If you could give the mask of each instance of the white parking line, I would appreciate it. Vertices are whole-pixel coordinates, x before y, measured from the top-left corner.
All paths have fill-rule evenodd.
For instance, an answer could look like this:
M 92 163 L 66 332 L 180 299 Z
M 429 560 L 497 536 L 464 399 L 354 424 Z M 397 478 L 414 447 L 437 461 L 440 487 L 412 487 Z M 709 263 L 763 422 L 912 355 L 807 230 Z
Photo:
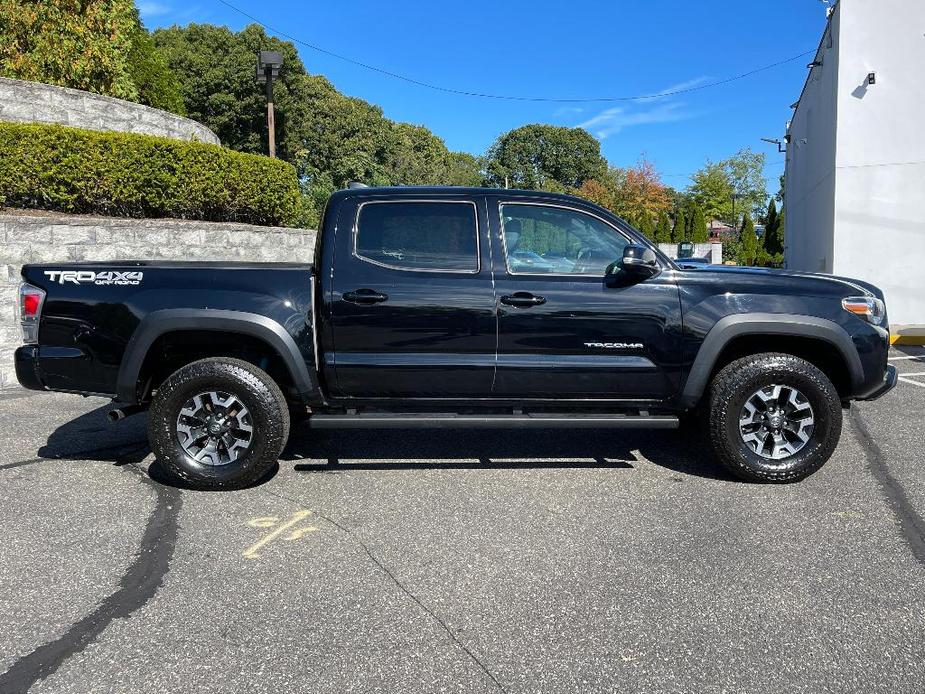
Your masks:
M 914 372 L 910 373 L 901 373 L 900 375 L 907 377 L 917 376 L 921 376 L 925 375 L 925 372 Z
M 925 388 L 925 383 L 920 382 L 901 376 L 897 379 L 903 382 L 921 387 Z
M 916 360 L 925 359 L 925 355 L 920 355 L 916 356 L 912 355 L 910 356 L 906 356 L 894 357 L 888 358 L 888 361 L 911 360 Z

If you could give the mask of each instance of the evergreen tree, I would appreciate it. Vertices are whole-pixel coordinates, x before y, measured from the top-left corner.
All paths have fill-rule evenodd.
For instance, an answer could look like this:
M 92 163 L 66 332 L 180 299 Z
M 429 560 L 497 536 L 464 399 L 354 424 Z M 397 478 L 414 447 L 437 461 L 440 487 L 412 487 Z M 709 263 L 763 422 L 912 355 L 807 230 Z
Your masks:
M 702 209 L 698 204 L 694 203 L 692 207 L 692 219 L 689 240 L 695 243 L 705 243 L 709 242 L 709 233 L 707 227 L 706 220 Z
M 739 256 L 738 260 L 740 265 L 754 265 L 757 259 L 758 251 L 758 242 L 755 230 L 754 225 L 747 211 L 744 216 L 739 238 L 740 243 Z
M 783 214 L 778 215 L 775 200 L 772 198 L 769 204 L 767 216 L 767 221 L 763 238 L 763 245 L 764 249 L 769 255 L 774 256 L 783 252 Z
M 662 212 L 659 216 L 658 223 L 655 230 L 655 241 L 658 243 L 665 243 L 670 242 L 671 236 L 671 230 L 669 218 L 666 212 Z
M 640 231 L 649 239 L 654 241 L 655 231 L 656 228 L 650 216 L 645 216 L 639 226 Z
M 676 213 L 674 226 L 671 233 L 671 243 L 679 243 L 686 239 L 687 229 L 687 223 L 684 210 L 683 208 L 679 208 Z

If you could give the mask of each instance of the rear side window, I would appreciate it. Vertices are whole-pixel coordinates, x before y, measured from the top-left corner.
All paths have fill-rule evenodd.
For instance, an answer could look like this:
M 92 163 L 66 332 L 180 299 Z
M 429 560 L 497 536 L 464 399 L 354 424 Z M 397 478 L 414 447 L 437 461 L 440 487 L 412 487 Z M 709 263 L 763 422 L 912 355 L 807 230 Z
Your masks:
M 358 215 L 354 251 L 359 258 L 378 264 L 399 269 L 425 271 L 479 272 L 478 231 L 475 204 L 470 202 L 373 202 L 362 204 Z

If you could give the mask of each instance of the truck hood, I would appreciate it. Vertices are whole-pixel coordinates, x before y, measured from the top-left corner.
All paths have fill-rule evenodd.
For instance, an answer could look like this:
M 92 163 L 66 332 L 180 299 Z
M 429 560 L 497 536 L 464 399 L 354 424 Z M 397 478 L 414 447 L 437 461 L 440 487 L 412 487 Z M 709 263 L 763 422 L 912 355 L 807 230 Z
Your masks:
M 745 266 L 707 265 L 702 268 L 680 270 L 681 273 L 692 273 L 699 277 L 709 275 L 719 282 L 727 282 L 731 289 L 739 284 L 752 285 L 758 283 L 771 289 L 777 287 L 786 288 L 792 291 L 804 291 L 809 294 L 836 294 L 844 296 L 872 296 L 883 299 L 883 293 L 879 288 L 865 281 L 826 274 Z

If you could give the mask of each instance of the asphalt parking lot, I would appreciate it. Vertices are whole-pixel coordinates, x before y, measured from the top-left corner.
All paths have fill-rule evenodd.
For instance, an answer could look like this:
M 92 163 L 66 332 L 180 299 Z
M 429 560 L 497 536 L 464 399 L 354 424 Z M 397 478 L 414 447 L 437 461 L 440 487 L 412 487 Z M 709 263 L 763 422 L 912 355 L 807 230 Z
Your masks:
M 145 442 L 143 414 L 110 426 L 104 400 L 51 394 L 5 396 L 0 402 L 0 645 L 0 692 L 688 692 L 923 692 L 925 679 L 925 348 L 907 347 L 891 355 L 904 378 L 889 396 L 846 412 L 844 437 L 832 461 L 806 482 L 785 486 L 748 485 L 727 479 L 683 432 L 334 432 L 294 436 L 274 476 L 255 488 L 233 493 L 192 492 L 162 484 Z

